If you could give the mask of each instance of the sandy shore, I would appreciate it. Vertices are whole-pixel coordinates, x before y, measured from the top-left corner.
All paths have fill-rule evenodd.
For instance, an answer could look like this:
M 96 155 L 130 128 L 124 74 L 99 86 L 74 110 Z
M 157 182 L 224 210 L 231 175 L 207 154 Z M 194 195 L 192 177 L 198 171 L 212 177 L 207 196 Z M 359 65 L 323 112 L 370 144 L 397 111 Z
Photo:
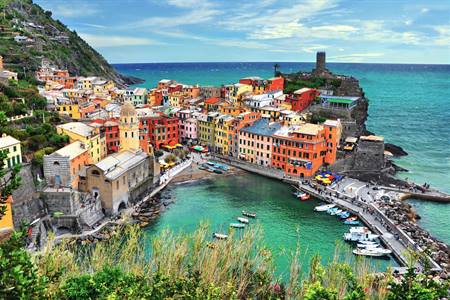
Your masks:
M 222 174 L 218 174 L 198 169 L 199 163 L 193 162 L 191 166 L 187 168 L 177 175 L 172 179 L 170 184 L 187 182 L 190 181 L 194 181 L 198 180 L 209 179 L 219 176 L 226 176 L 240 174 L 245 174 L 247 171 L 230 166 L 230 169 Z

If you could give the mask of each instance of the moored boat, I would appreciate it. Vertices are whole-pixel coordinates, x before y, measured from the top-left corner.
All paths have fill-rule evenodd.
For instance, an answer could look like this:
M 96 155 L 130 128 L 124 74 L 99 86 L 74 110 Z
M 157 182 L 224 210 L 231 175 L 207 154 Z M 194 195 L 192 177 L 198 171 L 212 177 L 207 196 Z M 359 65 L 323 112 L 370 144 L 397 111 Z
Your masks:
M 245 224 L 239 223 L 230 223 L 230 227 L 235 228 L 241 229 L 245 227 Z
M 357 219 L 357 217 L 356 216 L 353 216 L 349 217 L 345 220 L 348 221 L 356 221 Z
M 213 233 L 213 237 L 217 239 L 227 239 L 228 237 L 228 235 L 220 233 Z
M 214 169 L 213 172 L 217 174 L 223 174 L 223 171 L 218 169 Z
M 375 234 L 374 234 L 366 227 L 351 227 L 349 232 L 348 233 L 344 233 L 344 237 L 343 235 L 345 241 L 355 242 L 366 241 L 372 241 L 378 238 L 380 236 Z
M 379 248 L 381 244 L 374 242 L 370 244 L 364 243 L 359 243 L 357 244 L 357 248 L 363 248 L 368 249 Z
M 392 252 L 391 250 L 382 248 L 378 248 L 362 249 L 358 248 L 353 250 L 353 253 L 356 255 L 368 256 L 377 257 L 385 256 L 391 254 Z
M 343 211 L 337 215 L 342 219 L 345 219 L 349 217 L 350 215 L 351 214 L 347 211 Z
M 237 220 L 242 223 L 247 224 L 249 223 L 249 220 L 247 218 L 239 217 L 238 216 Z
M 360 225 L 360 222 L 357 220 L 345 220 L 343 223 L 343 224 L 348 225 Z
M 340 209 L 338 209 L 333 211 L 329 214 L 332 215 L 337 215 L 343 211 Z
M 328 204 L 324 205 L 316 206 L 314 209 L 314 211 L 321 212 L 326 211 L 331 208 L 333 208 L 337 205 L 335 204 Z
M 256 213 L 254 213 L 248 212 L 244 210 L 243 212 L 242 210 L 242 215 L 252 218 L 256 218 Z
M 306 193 L 304 193 L 301 197 L 300 195 L 300 200 L 303 201 L 305 201 L 309 199 L 310 197 L 310 195 Z

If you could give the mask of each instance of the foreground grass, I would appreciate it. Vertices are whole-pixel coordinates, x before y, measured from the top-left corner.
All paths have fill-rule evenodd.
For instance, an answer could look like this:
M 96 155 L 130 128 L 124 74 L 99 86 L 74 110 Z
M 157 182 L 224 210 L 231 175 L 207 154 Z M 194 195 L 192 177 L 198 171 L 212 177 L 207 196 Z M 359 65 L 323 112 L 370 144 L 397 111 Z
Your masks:
M 309 273 L 302 279 L 299 250 L 292 254 L 289 280 L 285 283 L 275 276 L 272 252 L 263 245 L 261 228 L 255 227 L 225 241 L 212 241 L 208 226 L 202 223 L 196 231 L 190 234 L 177 233 L 167 230 L 151 240 L 151 255 L 146 255 L 142 232 L 138 227 L 129 226 L 119 231 L 112 239 L 85 247 L 63 243 L 52 249 L 48 246 L 35 260 L 39 275 L 46 279 L 46 298 L 61 299 L 166 299 L 360 299 L 386 299 L 389 276 L 374 276 L 365 260 L 358 260 L 351 265 L 336 258 L 340 256 L 337 252 L 335 258 L 323 266 L 320 258 L 316 256 L 312 259 Z

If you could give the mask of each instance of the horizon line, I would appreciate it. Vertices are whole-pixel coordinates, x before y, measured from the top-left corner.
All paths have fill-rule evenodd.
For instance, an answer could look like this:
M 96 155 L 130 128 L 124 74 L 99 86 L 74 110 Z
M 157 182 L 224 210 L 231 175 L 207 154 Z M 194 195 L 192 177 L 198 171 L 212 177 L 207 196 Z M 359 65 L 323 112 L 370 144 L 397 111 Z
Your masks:
M 167 62 L 161 61 L 163 62 L 111 62 L 110 65 L 120 65 L 143 64 L 181 64 L 179 63 L 186 64 L 197 64 L 218 63 L 277 63 L 308 63 L 315 64 L 315 61 L 311 62 L 301 61 L 173 61 Z M 409 63 L 387 62 L 338 62 L 328 61 L 325 63 L 336 64 L 376 64 L 383 65 L 381 64 L 398 65 L 424 65 L 445 66 L 450 66 L 450 62 L 448 63 Z

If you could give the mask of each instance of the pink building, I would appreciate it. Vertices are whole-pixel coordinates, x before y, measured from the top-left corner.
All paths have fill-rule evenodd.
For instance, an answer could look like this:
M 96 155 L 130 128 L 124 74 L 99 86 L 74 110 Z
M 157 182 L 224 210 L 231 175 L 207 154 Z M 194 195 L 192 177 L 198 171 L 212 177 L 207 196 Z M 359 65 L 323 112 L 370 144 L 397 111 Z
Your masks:
M 178 112 L 177 111 L 177 116 L 179 119 L 179 137 L 181 142 L 186 143 L 196 143 L 198 138 L 197 133 L 197 119 L 193 117 L 192 112 L 189 110 L 182 110 Z
M 264 166 L 271 166 L 272 153 L 273 133 L 280 129 L 281 125 L 278 123 L 271 123 L 266 119 L 261 119 L 253 123 L 253 125 L 242 128 L 239 132 L 239 159 Z

